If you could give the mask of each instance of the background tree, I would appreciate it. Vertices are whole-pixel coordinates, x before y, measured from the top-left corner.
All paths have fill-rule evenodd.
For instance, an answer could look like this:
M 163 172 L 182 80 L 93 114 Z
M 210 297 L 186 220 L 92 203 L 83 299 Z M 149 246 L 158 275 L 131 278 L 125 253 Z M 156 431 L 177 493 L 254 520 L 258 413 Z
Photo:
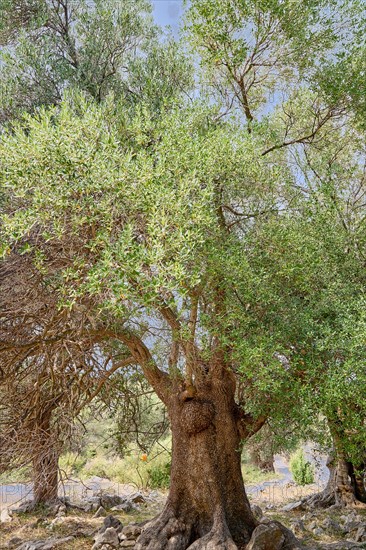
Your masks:
M 2 3 L 0 9 L 0 41 L 1 47 L 0 90 L 0 124 L 8 121 L 26 111 L 30 112 L 41 106 L 58 104 L 62 99 L 64 91 L 70 88 L 83 91 L 100 102 L 112 91 L 117 96 L 123 95 L 127 101 L 135 102 L 143 97 L 157 108 L 160 102 L 189 89 L 192 85 L 192 80 L 190 63 L 175 41 L 168 36 L 165 41 L 159 39 L 158 28 L 153 24 L 151 4 L 145 0 L 134 2 L 113 1 L 57 0 L 41 0 L 37 2 L 30 0 L 9 0 Z
M 153 25 L 150 5 L 145 2 L 133 3 L 127 2 L 85 2 L 81 1 L 72 2 L 2 2 L 0 9 L 2 53 L 0 96 L 0 120 L 9 123 L 25 111 L 34 112 L 41 105 L 58 105 L 66 88 L 77 88 L 99 101 L 112 92 L 117 96 L 122 95 L 129 106 L 143 99 L 157 114 L 164 101 L 171 97 L 187 92 L 192 83 L 189 61 L 185 59 L 177 43 L 168 37 L 162 45 L 157 38 L 157 28 Z M 63 447 L 63 424 L 68 425 L 95 393 L 100 393 L 111 358 L 108 350 L 109 361 L 87 336 L 87 347 L 81 335 L 78 346 L 75 324 L 87 322 L 82 311 L 71 318 L 59 312 L 57 302 L 52 295 L 52 283 L 39 269 L 39 258 L 34 258 L 36 269 L 32 270 L 22 248 L 3 262 L 1 274 L 3 294 L 2 334 L 3 379 L 6 383 L 7 403 L 13 405 L 4 416 L 3 434 L 9 445 L 3 447 L 4 467 L 10 468 L 9 452 L 24 464 L 36 456 L 37 443 L 25 445 L 36 431 L 25 419 L 33 415 L 32 400 L 16 399 L 19 369 L 23 369 L 25 378 L 24 383 L 31 391 L 36 375 L 45 381 L 48 391 L 39 391 L 37 397 L 38 409 L 49 408 L 48 403 L 52 392 L 48 386 L 50 372 L 55 373 L 54 364 L 58 364 L 54 385 L 57 396 L 53 398 L 54 409 L 52 415 L 59 419 L 51 422 L 54 438 L 60 451 Z M 59 343 L 53 348 L 52 338 L 44 337 L 48 343 L 41 346 L 35 337 L 42 330 L 62 334 L 71 341 L 70 330 L 75 338 L 73 352 L 64 340 L 60 359 Z M 52 500 L 57 492 L 57 459 L 49 476 L 53 478 L 52 488 L 44 488 L 43 495 L 36 491 L 36 502 Z M 15 448 L 15 437 L 9 437 L 9 429 L 16 435 L 16 439 L 23 442 Z M 86 374 L 80 370 L 85 363 L 90 364 Z M 24 421 L 15 421 L 15 409 Z M 70 369 L 69 358 L 79 367 Z M 66 387 L 60 378 L 63 374 L 67 380 Z M 42 479 L 41 475 L 34 471 L 35 479 Z M 19 288 L 14 288 L 14 279 L 18 281 Z
M 59 310 L 52 280 L 45 279 L 26 255 L 13 253 L 2 263 L 0 271 L 0 354 L 1 358 L 0 391 L 2 396 L 0 430 L 1 445 L 0 452 L 1 471 L 8 471 L 21 467 L 31 467 L 32 473 L 34 505 L 56 502 L 58 496 L 59 476 L 58 460 L 75 428 L 75 421 L 81 411 L 107 386 L 110 378 L 116 370 L 127 365 L 118 349 L 110 349 L 106 343 L 86 334 L 85 325 L 90 326 L 90 319 L 83 308 L 69 312 Z
M 353 505 L 359 500 L 364 501 L 363 462 L 366 432 L 365 426 L 363 346 L 356 344 L 363 332 L 364 272 L 364 207 L 363 201 L 365 180 L 364 163 L 364 140 L 362 134 L 352 128 L 352 118 L 327 129 L 326 134 L 318 138 L 316 148 L 305 144 L 291 154 L 301 172 L 297 174 L 296 187 L 298 194 L 293 211 L 285 216 L 268 215 L 261 230 L 258 222 L 252 233 L 254 239 L 247 258 L 255 259 L 249 270 L 258 275 L 257 295 L 248 296 L 257 306 L 248 308 L 248 314 L 257 319 L 257 331 L 264 329 L 270 332 L 257 342 L 267 349 L 267 353 L 275 353 L 272 345 L 276 345 L 288 362 L 288 374 L 299 387 L 301 398 L 313 416 L 318 410 L 327 420 L 335 451 L 330 484 L 320 499 L 313 499 L 312 503 Z M 359 483 L 355 478 L 353 471 L 358 472 Z M 312 438 L 319 437 L 315 431 Z

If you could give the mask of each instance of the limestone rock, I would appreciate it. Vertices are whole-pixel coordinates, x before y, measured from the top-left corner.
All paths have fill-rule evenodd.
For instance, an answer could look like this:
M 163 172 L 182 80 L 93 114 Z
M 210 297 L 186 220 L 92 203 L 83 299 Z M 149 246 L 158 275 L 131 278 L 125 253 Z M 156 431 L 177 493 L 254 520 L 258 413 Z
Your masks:
M 35 505 L 34 501 L 30 500 L 24 502 L 17 507 L 13 508 L 10 509 L 13 514 L 18 514 L 27 513 L 33 511 L 35 507 Z
M 12 537 L 8 542 L 8 547 L 9 549 L 13 549 L 19 547 L 20 544 L 22 544 L 22 539 L 18 537 Z
M 135 509 L 137 509 L 135 505 L 131 502 L 130 501 L 126 501 L 112 508 L 111 507 L 111 511 L 122 511 L 126 513 L 130 512 Z
M 252 536 L 246 550 L 280 550 L 282 547 L 285 540 L 285 537 L 281 529 L 275 524 L 269 523 L 271 524 L 261 524 L 253 530 Z
M 259 505 L 254 504 L 252 506 L 251 504 L 251 509 L 253 513 L 253 514 L 257 520 L 260 520 L 263 516 L 263 512 Z
M 291 522 L 291 529 L 294 533 L 294 534 L 299 536 L 304 535 L 304 534 L 306 531 L 306 529 L 303 521 L 301 520 L 295 520 Z
M 5 508 L 5 509 L 2 510 L 0 514 L 0 523 L 8 523 L 12 521 L 12 512 Z
M 363 543 L 358 543 L 350 541 L 342 541 L 340 542 L 333 543 L 327 544 L 323 544 L 319 547 L 323 550 L 358 550 L 358 548 L 365 548 L 365 544 Z
M 273 523 L 273 519 L 267 516 L 263 515 L 258 521 L 260 522 L 258 523 L 264 524 L 268 524 Z
M 128 540 L 136 540 L 141 533 L 142 529 L 140 525 L 133 523 L 126 525 L 122 530 L 122 535 Z
M 342 532 L 342 528 L 341 527 L 336 521 L 331 518 L 328 517 L 324 519 L 325 520 L 321 523 L 321 527 L 327 530 L 335 533 L 339 533 Z
M 59 539 L 51 539 L 50 541 L 46 541 L 45 545 L 43 546 L 42 550 L 52 550 L 55 548 L 65 545 L 65 544 L 74 540 L 74 536 L 69 536 Z
M 357 542 L 366 542 L 366 523 L 360 524 L 355 534 L 354 539 Z
M 108 527 L 105 531 L 96 535 L 95 539 L 95 543 L 92 548 L 92 550 L 100 550 L 104 545 L 108 545 L 114 548 L 118 548 L 120 543 L 119 540 L 117 530 L 113 527 Z
M 301 501 L 297 501 L 295 502 L 289 503 L 282 508 L 282 511 L 286 512 L 295 511 L 300 511 L 304 510 L 303 502 Z
M 49 526 L 48 526 L 51 530 L 57 525 L 62 525 L 66 520 L 66 516 L 56 516 L 51 522 Z
M 112 527 L 117 531 L 115 532 L 119 533 L 123 530 L 123 525 L 119 519 L 114 517 L 113 515 L 108 515 L 104 520 L 102 525 L 97 534 L 101 534 L 105 532 L 108 528 Z
M 343 529 L 345 533 L 349 533 L 354 530 L 358 529 L 360 521 L 357 518 L 356 513 L 352 512 L 346 516 L 342 516 L 342 518 L 341 518 L 344 522 Z M 362 517 L 361 520 L 362 522 Z
M 103 494 L 100 498 L 100 506 L 104 507 L 106 509 L 110 509 L 121 504 L 125 502 L 125 497 L 121 497 L 118 495 L 107 494 Z
M 57 516 L 61 517 L 66 515 L 67 508 L 65 504 L 60 504 L 57 509 Z
M 127 500 L 135 504 L 143 504 L 147 501 L 140 491 L 129 496 Z
M 107 513 L 104 507 L 100 506 L 96 512 L 93 517 L 94 518 L 106 517 L 107 515 Z
M 93 497 L 88 497 L 82 504 L 82 509 L 86 512 L 97 511 L 101 505 L 101 498 L 97 496 L 91 496 Z
M 19 546 L 16 550 L 53 550 L 74 540 L 74 537 L 70 536 L 69 537 L 59 538 L 54 538 L 41 541 L 31 541 L 25 542 Z

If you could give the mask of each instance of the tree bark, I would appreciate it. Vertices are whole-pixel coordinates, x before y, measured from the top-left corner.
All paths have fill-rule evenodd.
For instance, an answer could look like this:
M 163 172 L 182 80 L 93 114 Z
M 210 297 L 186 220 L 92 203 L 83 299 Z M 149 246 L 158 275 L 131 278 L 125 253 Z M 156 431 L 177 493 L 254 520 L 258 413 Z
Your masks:
M 47 449 L 43 449 L 40 455 L 33 460 L 33 487 L 34 501 L 35 505 L 46 504 L 51 503 L 56 501 L 58 497 L 58 457 L 53 448 L 49 448 Z
M 250 459 L 251 463 L 263 472 L 269 473 L 271 472 L 275 473 L 274 463 L 274 459 L 272 455 L 272 457 L 268 457 L 264 459 L 260 456 L 260 452 L 258 451 L 254 451 L 250 453 Z
M 58 452 L 54 443 L 54 438 L 52 437 L 51 414 L 44 414 L 41 418 L 37 428 L 37 437 L 35 438 L 39 445 L 34 449 L 33 468 L 33 486 L 34 504 L 39 505 L 48 504 L 56 501 L 58 497 Z
M 366 502 L 366 494 L 363 475 L 362 477 L 350 462 L 346 461 L 344 457 L 340 456 L 336 459 L 330 455 L 327 462 L 330 473 L 326 487 L 321 493 L 314 495 L 305 500 L 310 507 L 326 507 L 334 505 L 341 507 L 353 507 L 362 506 L 362 503 Z
M 197 386 L 195 396 L 187 398 L 187 392 L 174 392 L 166 403 L 171 421 L 173 444 L 170 492 L 164 509 L 159 516 L 147 524 L 136 545 L 136 550 L 197 550 L 201 549 L 224 550 L 233 550 L 245 548 L 257 523 L 252 514 L 244 488 L 241 467 L 240 449 L 239 418 L 229 377 L 223 377 L 222 381 L 212 378 Z
M 366 495 L 365 478 L 365 474 L 366 466 L 364 463 L 356 466 L 350 462 L 349 467 L 351 482 L 355 496 L 357 500 L 363 503 L 366 503 Z

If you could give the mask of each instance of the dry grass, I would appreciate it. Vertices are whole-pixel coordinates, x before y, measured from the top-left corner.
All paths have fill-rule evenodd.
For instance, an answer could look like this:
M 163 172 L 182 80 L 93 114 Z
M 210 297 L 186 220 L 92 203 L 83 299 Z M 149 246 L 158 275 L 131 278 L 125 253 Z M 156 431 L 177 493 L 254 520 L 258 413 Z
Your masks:
M 15 537 L 20 537 L 23 541 L 34 540 L 43 540 L 53 537 L 60 537 L 75 536 L 74 540 L 70 541 L 59 547 L 59 550 L 90 550 L 93 544 L 93 534 L 99 529 L 103 522 L 103 518 L 94 519 L 91 514 L 83 512 L 70 510 L 64 522 L 51 527 L 51 523 L 55 516 L 47 516 L 40 512 L 32 514 L 25 514 L 15 515 L 13 521 L 8 524 L 1 524 L 0 529 L 0 550 L 7 550 L 9 540 Z M 141 522 L 154 516 L 156 512 L 155 507 L 143 508 L 138 512 L 126 514 L 113 511 L 113 515 L 119 519 L 123 525 L 133 522 Z

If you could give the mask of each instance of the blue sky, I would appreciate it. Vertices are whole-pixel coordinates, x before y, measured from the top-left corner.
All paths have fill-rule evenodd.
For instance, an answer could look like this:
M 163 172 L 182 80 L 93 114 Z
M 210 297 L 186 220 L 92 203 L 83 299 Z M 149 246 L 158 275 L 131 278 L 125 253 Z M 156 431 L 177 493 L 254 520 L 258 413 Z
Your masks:
M 154 16 L 157 23 L 162 26 L 166 26 L 169 25 L 172 29 L 173 33 L 176 34 L 178 30 L 179 26 L 179 21 L 183 13 L 183 0 L 152 0 L 153 10 Z

